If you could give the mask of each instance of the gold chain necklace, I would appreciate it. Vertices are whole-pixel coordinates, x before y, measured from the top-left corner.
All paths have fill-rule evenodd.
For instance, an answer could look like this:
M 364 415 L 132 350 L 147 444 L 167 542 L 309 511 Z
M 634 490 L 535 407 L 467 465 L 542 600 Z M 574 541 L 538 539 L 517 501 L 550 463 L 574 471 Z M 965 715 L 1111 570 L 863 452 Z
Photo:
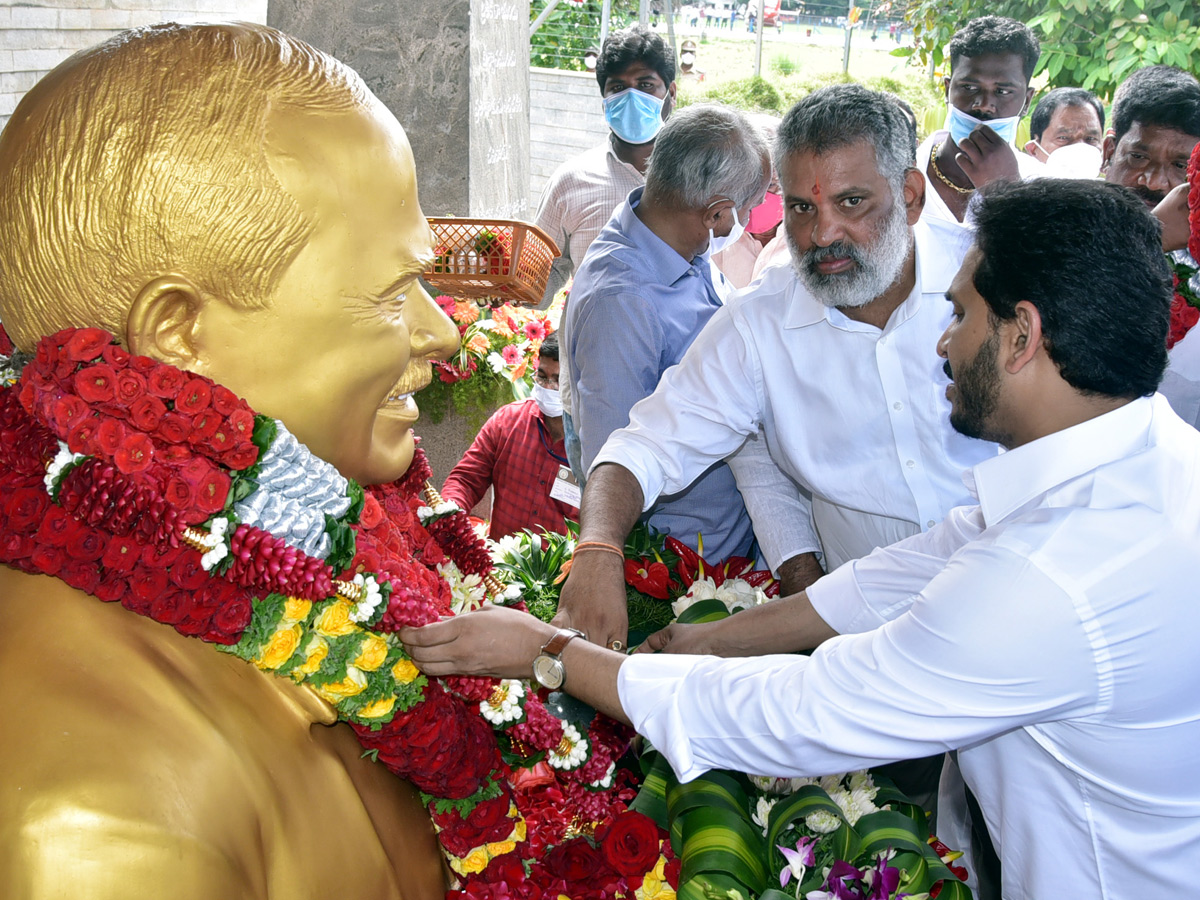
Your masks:
M 975 187 L 965 188 L 956 184 L 947 177 L 940 169 L 937 163 L 936 158 L 942 146 L 943 142 L 939 142 L 931 149 L 930 160 L 930 167 L 937 178 L 943 183 L 960 194 L 968 194 L 973 193 L 976 189 Z

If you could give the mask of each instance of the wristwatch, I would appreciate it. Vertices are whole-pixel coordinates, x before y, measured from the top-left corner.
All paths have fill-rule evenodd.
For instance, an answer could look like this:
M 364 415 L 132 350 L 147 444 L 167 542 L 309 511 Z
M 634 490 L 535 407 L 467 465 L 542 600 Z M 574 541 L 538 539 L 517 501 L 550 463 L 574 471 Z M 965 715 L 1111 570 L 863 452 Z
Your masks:
M 543 646 L 538 656 L 534 660 L 532 666 L 534 679 L 544 687 L 553 690 L 559 689 L 565 681 L 565 668 L 560 656 L 569 642 L 576 637 L 587 638 L 584 632 L 571 628 L 561 628 Z

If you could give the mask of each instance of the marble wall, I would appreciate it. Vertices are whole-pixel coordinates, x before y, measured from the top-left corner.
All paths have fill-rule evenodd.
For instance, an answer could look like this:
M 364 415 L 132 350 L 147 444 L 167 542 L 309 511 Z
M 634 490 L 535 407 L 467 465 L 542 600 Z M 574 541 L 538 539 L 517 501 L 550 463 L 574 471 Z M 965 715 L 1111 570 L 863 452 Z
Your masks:
M 268 0 L 268 23 L 314 44 L 355 68 L 406 129 L 416 157 L 421 204 L 426 214 L 528 218 L 529 142 L 528 0 Z

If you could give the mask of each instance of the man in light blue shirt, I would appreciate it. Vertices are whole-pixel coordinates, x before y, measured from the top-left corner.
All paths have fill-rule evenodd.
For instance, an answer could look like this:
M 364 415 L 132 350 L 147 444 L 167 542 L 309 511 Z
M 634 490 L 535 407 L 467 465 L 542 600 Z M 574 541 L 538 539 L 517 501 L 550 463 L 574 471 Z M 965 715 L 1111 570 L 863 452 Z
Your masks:
M 695 106 L 672 117 L 659 134 L 644 188 L 634 189 L 591 245 L 576 276 L 561 332 L 571 378 L 571 414 L 579 438 L 583 476 L 611 432 L 628 424 L 631 406 L 654 391 L 663 373 L 677 362 L 721 304 L 711 280 L 709 253 L 740 236 L 750 210 L 762 200 L 770 175 L 767 147 L 756 129 L 735 111 L 712 106 Z M 699 535 L 703 536 L 705 556 L 716 561 L 748 550 L 752 541 L 751 525 L 729 468 L 718 462 L 686 490 L 661 501 L 648 511 L 650 525 L 696 548 Z

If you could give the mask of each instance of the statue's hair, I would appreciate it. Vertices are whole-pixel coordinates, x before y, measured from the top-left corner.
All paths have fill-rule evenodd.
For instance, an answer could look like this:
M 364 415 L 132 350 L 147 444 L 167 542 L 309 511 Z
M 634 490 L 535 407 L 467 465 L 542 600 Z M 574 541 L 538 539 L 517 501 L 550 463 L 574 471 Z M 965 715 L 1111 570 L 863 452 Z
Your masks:
M 123 337 L 130 306 L 144 284 L 162 274 L 187 277 L 200 291 L 243 307 L 262 306 L 314 226 L 276 179 L 266 157 L 269 117 L 277 110 L 341 111 L 369 103 L 371 94 L 354 71 L 311 46 L 267 27 L 247 24 L 187 25 L 165 24 L 125 32 L 64 62 L 30 90 L 18 105 L 0 141 L 0 320 L 19 348 L 30 349 L 40 337 L 70 326 L 98 326 Z

